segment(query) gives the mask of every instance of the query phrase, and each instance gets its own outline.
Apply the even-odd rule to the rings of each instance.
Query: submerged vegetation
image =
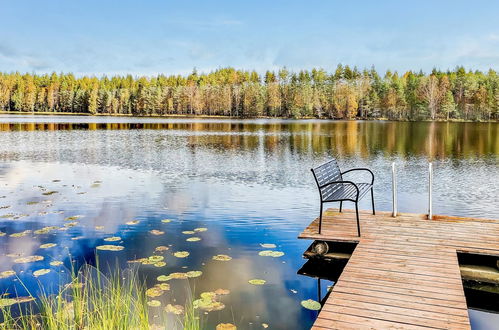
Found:
[[[37,75],[13,73],[0,73],[0,110],[9,111],[98,114],[117,114],[143,116],[158,115],[212,115],[246,117],[268,116],[272,117],[361,118],[385,118],[399,120],[499,120],[499,77],[493,69],[485,73],[478,71],[467,71],[461,67],[445,72],[434,70],[429,74],[409,71],[402,74],[388,71],[382,76],[374,69],[360,71],[356,68],[339,65],[335,71],[330,73],[318,68],[310,71],[291,72],[284,68],[276,72],[267,71],[263,76],[254,71],[244,71],[231,68],[223,68],[207,74],[199,74],[195,70],[188,76],[177,75],[150,77],[115,76],[111,77],[76,77],[72,74]]]
[[[115,270],[107,277],[96,268],[85,264],[80,270],[72,276],[71,282],[67,284],[56,294],[51,295],[42,293],[36,300],[32,297],[6,298],[0,299],[0,311],[2,318],[1,329],[124,329],[169,329],[176,328],[196,330],[201,328],[200,319],[192,306],[168,305],[164,308],[160,308],[161,302],[157,300],[148,300],[147,293],[152,289],[147,289],[144,283],[140,281],[136,271],[132,269],[121,271]]]

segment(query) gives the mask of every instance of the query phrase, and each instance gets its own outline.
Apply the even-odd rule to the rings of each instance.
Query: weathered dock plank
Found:
[[[351,210],[344,210],[341,214],[335,209],[329,209],[323,215],[322,232],[318,235],[318,219],[314,220],[299,236],[298,238],[342,242],[354,242],[358,244],[323,307],[314,325],[314,329],[470,329],[470,325],[458,261],[457,252],[464,252],[499,256],[499,220],[437,216],[431,221],[421,214],[401,214],[394,219],[389,212],[380,212],[376,215],[361,211],[361,225],[362,235],[360,239],[356,234],[355,212]]]

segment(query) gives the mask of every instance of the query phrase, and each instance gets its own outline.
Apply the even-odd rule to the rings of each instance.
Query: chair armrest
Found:
[[[357,185],[354,182],[350,181],[333,181],[335,182],[330,182],[319,187],[321,189],[327,186],[334,184],[350,184],[354,186],[357,192],[357,198],[359,194],[359,189]]]
[[[356,168],[352,169],[345,171],[341,173],[342,175],[350,172],[357,171],[368,171],[371,175],[371,185],[373,185],[374,181],[374,175],[372,171],[370,169],[366,168]]]

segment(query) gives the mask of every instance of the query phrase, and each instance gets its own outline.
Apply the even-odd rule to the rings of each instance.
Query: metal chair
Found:
[[[340,202],[340,206],[339,211],[342,212],[342,205],[343,201],[351,201],[355,203],[358,234],[359,238],[361,234],[359,218],[358,203],[370,189],[371,193],[372,205],[372,213],[375,214],[375,210],[373,190],[374,176],[373,172],[366,168],[356,168],[341,172],[336,160],[337,159],[333,159],[315,168],[311,169],[318,187],[321,201],[320,208],[319,235],[321,232],[323,205],[324,203],[333,202]],[[343,175],[355,171],[368,171],[371,175],[371,183],[355,183],[351,181],[347,181],[343,180]]]

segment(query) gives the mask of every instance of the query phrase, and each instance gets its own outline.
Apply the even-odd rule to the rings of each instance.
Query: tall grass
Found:
[[[71,282],[62,287],[56,294],[46,294],[43,289],[37,300],[26,308],[19,305],[18,311],[14,312],[10,307],[1,308],[1,313],[3,321],[0,325],[1,329],[45,329],[50,330],[81,329],[103,330],[114,329],[171,329],[175,328],[197,330],[201,328],[199,318],[196,311],[190,306],[186,306],[184,315],[176,317],[168,326],[166,320],[172,321],[172,315],[157,318],[161,323],[152,324],[150,309],[147,304],[146,287],[144,283],[139,280],[136,270],[130,269],[113,271],[110,275],[106,276],[98,269],[89,265],[85,265],[77,272],[72,272]],[[161,307],[161,313],[166,313]]]

